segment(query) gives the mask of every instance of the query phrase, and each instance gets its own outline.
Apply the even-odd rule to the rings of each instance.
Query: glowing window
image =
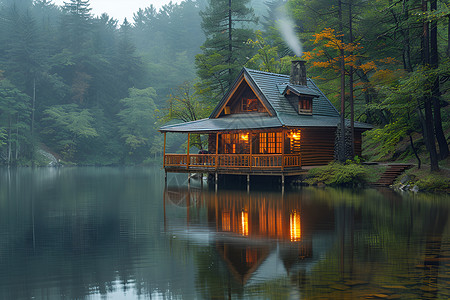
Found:
[[[277,153],[281,154],[282,152],[282,146],[283,138],[282,132],[270,132],[268,133],[260,133],[259,136],[259,145],[260,153],[265,153],[272,154]]]

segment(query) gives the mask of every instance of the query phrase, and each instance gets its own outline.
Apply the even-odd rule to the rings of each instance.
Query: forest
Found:
[[[170,3],[158,9],[151,5],[136,12],[132,20],[119,21],[106,14],[92,16],[89,0],[68,0],[62,7],[45,0],[0,0],[0,165],[44,165],[49,153],[65,164],[88,165],[131,165],[153,163],[161,159],[163,139],[157,128],[168,122],[190,121],[206,117],[225,93],[242,67],[289,74],[290,60],[300,58],[307,61],[308,74],[342,113],[350,120],[370,123],[376,128],[365,135],[365,154],[372,160],[414,160],[418,164],[427,164],[432,171],[448,165],[450,125],[449,92],[450,82],[450,0],[432,0],[185,0],[178,4]],[[186,138],[168,135],[168,151],[181,151]],[[197,140],[190,144],[202,147],[202,140]]]

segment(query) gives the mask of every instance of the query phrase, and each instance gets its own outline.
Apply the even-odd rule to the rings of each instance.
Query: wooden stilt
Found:
[[[186,165],[187,169],[189,169],[190,159],[189,155],[190,153],[190,133],[188,133],[187,148],[187,160]]]
[[[165,168],[165,161],[166,145],[166,132],[164,132],[164,139],[163,154],[163,168]],[[167,172],[166,175],[167,177]]]

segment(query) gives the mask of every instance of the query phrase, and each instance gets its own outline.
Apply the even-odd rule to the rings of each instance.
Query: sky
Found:
[[[165,4],[169,3],[171,0],[90,0],[91,13],[95,15],[100,15],[106,12],[109,16],[119,20],[120,24],[126,16],[129,22],[133,23],[133,14],[140,9],[138,8],[144,8],[149,6],[152,4],[157,8],[159,8]],[[53,3],[57,5],[63,5],[64,0],[54,0]],[[180,3],[182,0],[172,0],[173,3]]]

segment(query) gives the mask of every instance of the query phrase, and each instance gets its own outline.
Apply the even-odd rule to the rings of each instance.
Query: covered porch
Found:
[[[163,165],[166,172],[189,173],[249,174],[252,175],[297,175],[301,169],[302,163],[300,148],[301,131],[298,129],[288,129],[283,128],[279,129],[223,131],[211,133],[205,133],[208,137],[208,149],[201,154],[195,153],[190,153],[190,137],[193,132],[187,132],[188,144],[186,154],[172,154],[166,153],[166,148],[164,145],[164,160]],[[166,132],[164,132],[164,140],[166,140]]]

